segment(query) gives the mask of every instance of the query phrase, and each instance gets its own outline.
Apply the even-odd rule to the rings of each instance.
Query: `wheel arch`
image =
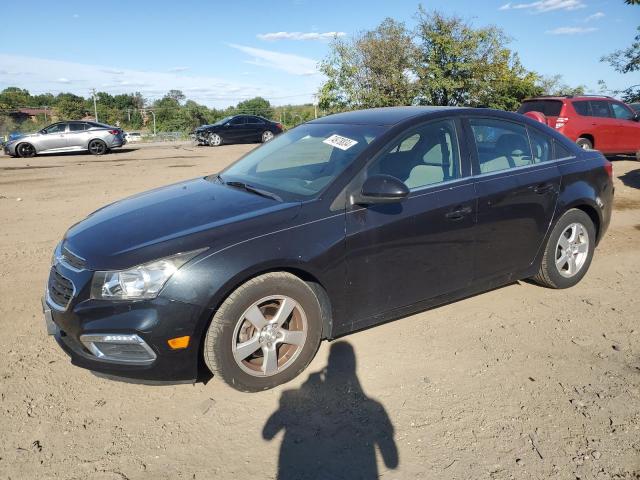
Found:
[[[556,220],[556,222],[568,211],[572,209],[577,209],[582,211],[588,215],[592,221],[596,230],[596,245],[600,242],[602,219],[597,204],[593,201],[589,199],[578,199],[566,205]]]
[[[15,144],[14,151],[16,156],[19,156],[18,152],[18,148],[22,145],[26,144],[31,145],[35,152],[35,154],[38,154],[41,150],[37,148],[37,147],[33,142],[27,141],[21,141]]]
[[[582,133],[578,135],[578,139],[581,138],[585,138],[589,140],[594,148],[596,147],[596,144],[594,135],[590,133]]]

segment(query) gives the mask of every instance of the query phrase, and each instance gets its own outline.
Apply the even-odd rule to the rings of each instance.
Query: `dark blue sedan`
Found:
[[[612,165],[599,152],[583,150],[551,128],[520,115],[484,109],[403,107],[349,112],[325,117],[290,130],[243,157],[221,173],[146,192],[102,208],[69,229],[56,249],[43,304],[49,330],[76,365],[109,375],[148,381],[194,381],[214,372],[238,390],[255,391],[270,388],[296,377],[308,364],[323,341],[529,277],[548,288],[570,288],[586,275],[596,246],[609,225],[613,200]]]

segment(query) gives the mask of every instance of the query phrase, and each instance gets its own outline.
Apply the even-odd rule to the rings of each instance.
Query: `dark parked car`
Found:
[[[549,288],[566,288],[577,284],[587,272],[596,246],[609,225],[613,200],[612,165],[600,152],[582,149],[554,130],[522,115],[485,109],[405,107],[350,112],[321,118],[293,129],[247,155],[217,175],[190,180],[131,197],[98,210],[69,229],[55,250],[44,305],[49,330],[77,366],[117,376],[160,381],[192,381],[210,370],[239,390],[253,391],[269,388],[295,378],[311,361],[322,339],[329,339],[528,277]]]
[[[225,143],[252,143],[259,142],[266,143],[272,139],[283,131],[282,125],[258,116],[250,115],[236,115],[224,118],[213,124],[209,125],[204,125],[195,130],[194,134],[197,142],[200,144],[212,146],[219,146]]]

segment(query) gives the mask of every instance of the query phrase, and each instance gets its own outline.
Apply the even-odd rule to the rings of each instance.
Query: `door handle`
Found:
[[[445,214],[445,218],[452,220],[459,220],[470,214],[472,212],[472,208],[469,206],[459,206],[450,211]]]
[[[554,185],[550,183],[544,183],[536,186],[533,189],[536,194],[544,194],[554,189]]]

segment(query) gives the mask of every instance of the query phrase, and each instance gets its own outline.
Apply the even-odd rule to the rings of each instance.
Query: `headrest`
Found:
[[[496,150],[506,156],[519,156],[528,154],[529,150],[528,142],[520,135],[512,134],[502,134],[496,143]]]

